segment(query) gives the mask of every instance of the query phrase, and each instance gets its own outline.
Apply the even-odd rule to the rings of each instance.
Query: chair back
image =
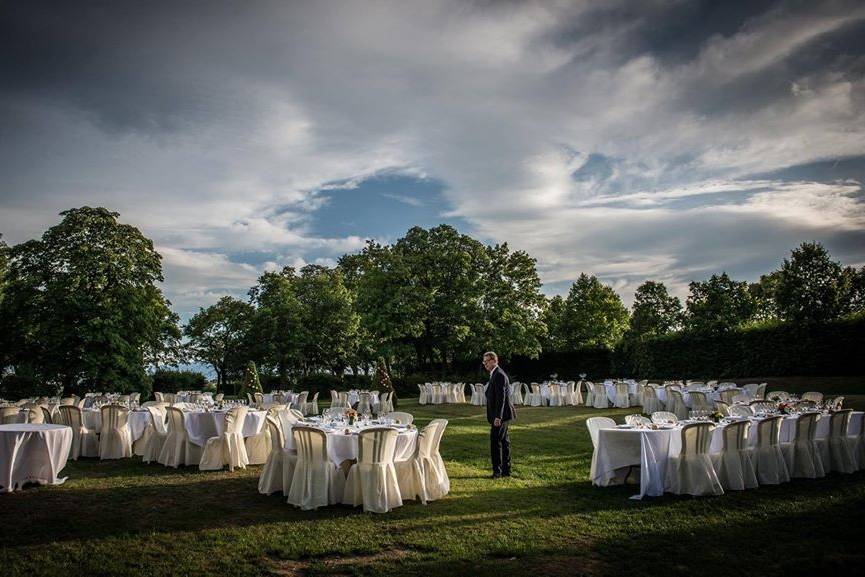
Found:
[[[337,391],[335,390],[330,390],[331,402],[331,406],[338,404],[339,400],[339,396]],[[418,384],[418,388],[422,385]]]
[[[154,392],[154,397],[157,402],[164,402],[164,396],[162,392]]]
[[[715,404],[715,410],[723,416],[729,416],[729,408],[730,408],[729,404],[723,401],[715,401],[714,406]]]
[[[214,402],[216,402],[217,403],[222,401],[224,397],[224,393],[217,393],[214,398]]]
[[[735,396],[739,394],[739,391],[736,389],[728,389],[719,392],[719,399],[729,405],[731,405]]]
[[[850,419],[852,415],[852,409],[848,409],[834,412],[830,418],[830,438],[841,438],[846,437]]]
[[[128,419],[128,409],[124,406],[113,404],[102,406],[100,411],[102,423],[101,429],[101,433],[121,428],[126,426]]]
[[[358,463],[372,464],[393,462],[396,449],[396,442],[398,433],[395,429],[384,427],[377,427],[363,430],[359,433],[358,448]]]
[[[681,448],[680,455],[695,455],[708,453],[711,441],[714,424],[710,423],[702,422],[687,424],[681,430]]]
[[[589,431],[592,442],[594,447],[597,448],[598,442],[598,431],[603,428],[616,428],[616,423],[612,418],[606,417],[591,417],[586,420],[586,425]]]
[[[322,431],[318,429],[306,426],[296,426],[292,427],[292,433],[299,460],[305,461],[311,463],[320,463],[328,461],[327,448],[327,435]]]
[[[732,422],[723,427],[722,433],[723,435],[723,443],[724,451],[740,451],[747,448],[747,439],[751,423],[747,421]]]
[[[779,415],[760,420],[757,425],[757,438],[758,446],[762,448],[772,446],[778,445],[780,441],[780,433],[783,421],[785,417]]]
[[[406,412],[389,412],[386,416],[392,419],[397,423],[403,425],[409,425],[413,423],[413,415]]]
[[[60,412],[62,424],[71,427],[74,431],[78,431],[83,425],[82,409],[74,405],[61,405],[58,410]]]
[[[657,393],[654,387],[650,385],[643,387],[642,392],[644,403],[646,399],[657,399]]]
[[[627,415],[625,418],[626,423],[633,426],[644,425],[651,425],[651,420],[643,415],[637,414],[633,414],[631,415]]]
[[[248,408],[243,406],[231,408],[225,415],[225,434],[237,434],[241,432],[243,427],[248,410]]]
[[[663,424],[668,423],[673,424],[678,422],[678,418],[676,414],[668,411],[659,411],[652,413],[651,418],[652,423],[659,424]]]
[[[151,423],[154,429],[158,433],[163,435],[168,433],[166,422],[166,415],[165,408],[161,405],[152,405],[145,407],[151,418]]]
[[[257,392],[253,394],[254,401],[254,405],[259,408],[263,407],[264,401],[264,396],[261,392]]]
[[[51,412],[46,406],[40,405],[41,413],[42,411],[43,421],[46,423],[52,423],[53,421]]]
[[[185,434],[185,428],[183,411],[176,407],[169,406],[165,408],[167,417],[168,427],[168,433],[176,433]]]
[[[691,404],[694,409],[699,410],[704,410],[708,409],[711,405],[708,400],[707,395],[703,392],[697,391],[693,391],[689,393]]]
[[[71,397],[69,397],[61,399],[60,404],[61,405],[74,405],[75,403],[75,398]]]
[[[432,453],[434,455],[439,454],[439,450],[440,444],[448,423],[447,419],[434,419],[429,423],[436,425],[435,435],[433,443],[431,447]]]
[[[796,425],[794,437],[796,442],[807,441],[811,441],[814,439],[816,432],[816,426],[818,415],[814,413],[799,414],[796,419]]]
[[[734,405],[729,407],[728,411],[730,416],[743,417],[750,417],[754,414],[750,406],[746,405]]]
[[[789,400],[790,396],[788,392],[784,391],[773,391],[766,394],[765,397],[766,400],[783,401]]]
[[[754,400],[749,405],[754,414],[763,413],[769,413],[773,412],[777,410],[777,404],[771,401],[761,400]]]
[[[812,401],[816,403],[822,402],[824,396],[823,393],[814,391],[803,393],[800,398],[803,401]]]
[[[539,395],[540,393],[540,385],[537,383],[532,383],[531,386],[533,394]]]
[[[615,385],[615,389],[616,395],[623,395],[627,396],[629,393],[629,385],[624,382],[616,382]]]
[[[277,419],[269,415],[266,418],[266,424],[271,436],[271,447],[272,451],[281,451],[285,446],[285,436],[281,426]]]
[[[672,400],[675,403],[679,403],[684,406],[684,398],[681,392],[677,389],[671,388],[667,388],[667,395],[668,401]]]

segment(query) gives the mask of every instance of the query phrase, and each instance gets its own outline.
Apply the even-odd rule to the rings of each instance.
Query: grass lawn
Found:
[[[488,479],[488,427],[480,406],[418,406],[412,401],[401,401],[399,409],[414,413],[419,426],[438,416],[450,420],[441,448],[453,486],[448,498],[423,506],[413,501],[387,515],[374,515],[341,505],[306,513],[287,505],[281,495],[263,496],[257,493],[258,466],[235,472],[200,472],[193,468],[169,469],[135,459],[116,461],[81,460],[67,464],[68,481],[59,487],[39,487],[0,496],[0,572],[1,576],[170,574],[273,575],[578,575],[793,574],[843,572],[865,564],[865,473],[832,476],[710,498],[665,497],[641,501],[628,500],[635,487],[592,488],[589,477],[592,446],[583,421],[589,416],[608,414],[621,418],[628,410],[600,411],[582,408],[519,408],[519,421],[511,428],[515,477],[499,480]],[[865,397],[848,398],[848,403],[862,408]]]

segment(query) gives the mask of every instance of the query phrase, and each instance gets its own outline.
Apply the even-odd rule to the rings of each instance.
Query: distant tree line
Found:
[[[200,310],[182,327],[158,285],[163,281],[160,255],[137,228],[118,222],[118,214],[103,208],[82,207],[61,213],[62,221],[36,239],[9,248],[0,237],[0,366],[4,383],[27,381],[64,392],[141,389],[148,368],[164,369],[185,360],[210,364],[221,388],[240,380],[249,360],[257,363],[263,382],[286,385],[317,373],[360,375],[380,364],[391,376],[445,374],[472,366],[484,350],[495,350],[504,358],[537,359],[587,349],[647,352],[646,344],[675,335],[700,341],[748,328],[780,324],[801,328],[827,323],[861,312],[865,306],[865,270],[842,266],[818,243],[802,243],[779,268],[750,284],[719,273],[702,282],[692,282],[684,306],[661,282],[648,280],[637,289],[630,312],[612,287],[582,273],[565,296],[544,297],[534,258],[522,251],[512,251],[506,243],[489,246],[444,224],[427,230],[416,226],[390,246],[371,241],[360,253],[344,255],[334,268],[315,265],[263,273],[244,300],[228,296]]]

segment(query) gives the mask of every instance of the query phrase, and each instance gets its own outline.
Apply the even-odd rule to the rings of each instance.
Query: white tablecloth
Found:
[[[20,488],[26,483],[51,484],[62,484],[67,478],[58,478],[58,474],[65,467],[73,437],[71,428],[62,425],[42,424],[8,424],[0,426],[0,492],[10,492]]]
[[[199,411],[184,412],[184,423],[190,442],[203,447],[209,438],[219,436],[225,431],[225,415],[227,411],[215,411],[211,412]],[[266,420],[266,411],[248,410],[242,431],[244,438],[259,434],[263,430]]]
[[[672,429],[620,429],[616,428],[602,429],[598,430],[598,445],[592,456],[591,474],[593,485],[606,486],[617,483],[620,477],[615,470],[636,465],[640,467],[640,492],[632,498],[662,495],[664,491],[666,468],[669,455],[677,454],[680,449],[680,426]],[[865,419],[865,413],[856,411],[852,414],[847,433],[848,437],[860,435]],[[780,438],[781,443],[791,442],[795,429],[796,418],[791,416],[783,419]],[[714,430],[709,452],[720,452],[724,446],[722,433],[725,423],[719,423]],[[828,415],[819,415],[815,436],[818,439],[828,438],[830,430],[830,419]],[[749,434],[749,443],[754,447],[757,442],[757,419],[753,419]]]
[[[338,465],[347,460],[357,459],[359,451],[359,428],[355,427],[348,428],[352,431],[348,434],[343,433],[347,427],[338,427],[320,426],[307,423],[302,423],[320,429],[327,433],[327,443],[328,455],[332,463]],[[395,460],[403,460],[411,456],[415,448],[418,436],[418,430],[414,428],[394,426],[398,431],[395,455]],[[373,425],[373,427],[379,427],[384,425]],[[290,430],[287,435],[291,435]]]

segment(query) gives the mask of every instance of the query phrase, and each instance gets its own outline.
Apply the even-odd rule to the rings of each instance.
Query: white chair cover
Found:
[[[209,438],[206,443],[199,466],[199,470],[221,470],[226,464],[232,471],[235,467],[243,469],[248,465],[249,461],[242,433],[243,426],[247,413],[247,408],[242,406],[230,409],[225,415],[225,430],[222,435]]]
[[[585,382],[587,390],[584,403],[588,407],[594,407],[594,386],[592,382]]]
[[[151,421],[147,427],[151,429],[151,433],[147,438],[144,448],[142,457],[144,462],[149,463],[158,460],[169,433],[168,428],[165,422],[166,414],[166,407],[159,405],[145,407],[151,416]]]
[[[747,418],[754,415],[753,409],[748,405],[736,404],[728,407],[728,415],[736,417],[743,417]]]
[[[578,381],[580,382],[572,383],[573,388],[572,399],[572,405],[577,406],[582,405],[584,402],[582,390],[582,381]]]
[[[418,499],[425,505],[428,500],[428,494],[426,488],[424,469],[424,464],[430,457],[437,430],[437,424],[430,423],[424,429],[420,431],[416,439],[414,450],[410,451],[408,459],[395,461],[394,465],[402,501]]]
[[[711,455],[713,467],[724,490],[741,490],[758,487],[758,481],[748,445],[748,434],[751,424],[748,420],[727,424],[721,431],[723,443],[720,451]]]
[[[691,410],[698,411],[713,411],[714,408],[712,404],[709,400],[705,392],[699,391],[693,391],[689,393],[691,404]]]
[[[62,423],[72,429],[73,434],[73,438],[70,450],[69,459],[77,460],[79,456],[88,457],[97,457],[99,454],[99,442],[97,432],[86,428],[84,424],[81,409],[74,405],[62,405],[59,409],[61,415]],[[16,414],[19,409],[15,408]]]
[[[417,385],[419,392],[419,401],[418,399],[419,404],[424,405],[428,403],[427,396],[426,387],[422,384],[418,383]]]
[[[260,433],[244,438],[244,443],[247,455],[248,464],[255,465],[263,464],[267,462],[270,453],[272,440],[271,439],[269,428],[265,426]],[[242,431],[243,425],[240,426]]]
[[[445,465],[440,453],[440,443],[449,421],[442,419],[433,419],[428,426],[435,425],[435,433],[428,448],[423,448],[419,455],[421,460],[424,474],[424,483],[427,495],[427,500],[437,500],[449,494],[450,482]]]
[[[520,382],[516,382],[511,384],[511,396],[513,404],[518,405],[523,405],[522,386]]]
[[[643,413],[651,415],[656,412],[663,411],[663,405],[657,395],[656,389],[652,385],[648,385],[643,388],[642,399]]]
[[[617,408],[630,408],[629,387],[628,383],[622,382],[616,382],[614,386],[615,393],[614,398],[614,406]]]
[[[563,406],[561,390],[559,383],[551,382],[548,386],[549,393],[548,402],[548,406]]]
[[[707,495],[719,495],[724,493],[723,488],[713,467],[709,452],[714,425],[710,423],[693,423],[684,426],[680,431],[681,439],[681,448],[678,453],[670,455],[667,464],[665,490],[674,494]]]
[[[285,436],[281,425],[277,419],[269,415],[266,419],[267,428],[270,433],[269,437],[272,442],[270,453],[260,475],[258,486],[259,493],[267,495],[280,492],[287,496],[297,459],[297,455],[295,451],[286,448]]]
[[[651,414],[651,419],[652,423],[659,424],[672,424],[677,423],[679,419],[676,414],[668,411],[656,411]]]
[[[684,401],[682,394],[679,390],[671,388],[667,388],[666,393],[667,397],[666,410],[675,414],[679,420],[687,419],[689,415],[689,411]]]
[[[477,383],[472,385],[472,389],[471,404],[477,406],[481,406],[485,405],[485,396],[482,384]]]
[[[101,408],[101,416],[102,424],[99,439],[99,459],[117,459],[132,457],[132,447],[130,431],[127,425],[129,412],[127,408],[119,405],[106,405]]]
[[[597,449],[598,441],[598,430],[604,428],[616,428],[616,423],[612,418],[606,417],[591,417],[586,420],[586,426],[589,431],[590,436],[594,449]]]
[[[599,408],[604,409],[609,408],[608,398],[605,387],[602,383],[597,384],[590,384],[593,391],[594,408]]]
[[[160,464],[171,467],[176,468],[180,465],[199,465],[201,454],[200,448],[189,441],[188,434],[184,422],[183,410],[170,406],[165,408],[168,422],[168,432],[157,460]]]
[[[394,420],[397,423],[403,425],[411,425],[413,422],[413,415],[406,412],[392,412],[385,415],[387,417]]]
[[[782,445],[782,448],[789,473],[792,478],[816,478],[825,476],[825,473],[819,449],[814,441],[816,432],[818,415],[814,413],[808,413],[797,415],[793,440],[789,443]]]
[[[806,392],[801,395],[800,400],[805,401],[811,401],[815,403],[822,402],[824,397],[823,393],[814,391],[809,391],[811,392]]]
[[[760,484],[777,484],[789,482],[790,478],[785,459],[779,442],[780,432],[784,418],[783,416],[765,418],[757,423],[757,444],[753,455],[757,478]]]
[[[304,416],[306,415],[308,391],[302,391],[296,398],[291,407],[301,412]]]
[[[830,418],[830,434],[828,438],[816,441],[820,448],[821,458],[826,472],[852,473],[856,470],[855,455],[855,437],[851,439],[846,435],[852,413],[851,408],[833,413]]]
[[[403,505],[394,464],[394,457],[396,448],[397,430],[390,428],[372,428],[360,431],[358,443],[358,462],[351,467],[345,485],[344,496],[342,502],[354,506],[363,505],[364,511],[384,513]]]
[[[643,425],[641,426],[651,425],[652,423],[651,419],[639,414],[635,414],[631,415],[627,415],[625,418],[626,423],[630,425],[634,426]]]
[[[304,510],[310,510],[337,503],[342,499],[344,491],[345,478],[341,472],[328,458],[326,434],[318,429],[305,426],[294,426],[292,432],[297,452],[297,458],[287,498],[287,502]]]

